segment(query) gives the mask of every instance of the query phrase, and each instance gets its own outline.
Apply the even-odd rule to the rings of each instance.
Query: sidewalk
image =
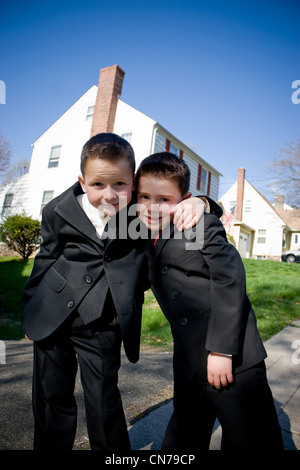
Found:
[[[284,442],[285,450],[300,450],[300,339],[300,320],[294,322],[292,326],[287,327],[266,342],[265,345],[268,355],[266,362],[268,380],[272,391],[282,432]],[[172,402],[169,402],[152,412],[134,425],[130,427],[129,432],[133,449],[155,450],[159,448],[167,423],[172,412]],[[216,422],[210,446],[210,450],[219,450],[221,442],[221,429],[218,422]],[[297,349],[296,344],[292,344],[297,341]]]
[[[123,353],[121,370],[119,377],[119,384],[126,416],[129,426],[129,433],[133,449],[158,450],[169,418],[172,412],[172,354],[151,349],[143,349],[138,364],[129,364]],[[33,421],[31,405],[32,344],[26,341],[6,341],[6,364],[0,364],[0,450],[31,450],[33,438]],[[280,422],[286,450],[300,450],[300,319],[292,325],[286,328],[265,343],[268,354],[266,362],[269,382],[272,390]],[[76,385],[76,395],[78,406],[78,426],[75,449],[88,448],[88,442],[85,424],[83,395],[78,374]],[[212,450],[220,450],[221,430],[217,422],[210,446]]]

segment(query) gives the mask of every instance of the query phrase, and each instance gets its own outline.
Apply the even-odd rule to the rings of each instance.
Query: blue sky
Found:
[[[267,197],[272,198],[270,191],[266,186],[270,180],[268,165],[279,153],[278,147],[300,138],[300,105],[292,104],[292,82],[300,79],[300,2],[296,0],[206,0],[77,0],[70,1],[2,0],[0,7],[0,79],[6,83],[6,104],[0,104],[0,131],[10,143],[13,161],[31,157],[31,144],[85,92],[98,81],[100,68],[118,64],[126,72],[121,99],[154,119],[192,148],[222,174],[219,196],[236,180],[238,167],[246,168],[246,178]]]

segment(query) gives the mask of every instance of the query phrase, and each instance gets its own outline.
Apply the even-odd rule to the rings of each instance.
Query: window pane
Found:
[[[251,212],[251,200],[246,200],[245,203],[245,212]]]
[[[46,204],[52,200],[53,199],[54,191],[52,190],[48,191],[44,191],[43,193],[43,197],[42,201],[45,205]]]
[[[207,170],[205,170],[202,166],[201,177],[200,188],[200,192],[201,194],[205,194],[206,193],[207,185]]]
[[[57,167],[58,167],[60,155],[61,149],[61,145],[57,146],[52,146],[51,149],[50,156],[48,164],[48,168]]]
[[[41,206],[40,213],[42,213],[42,209],[44,208],[46,204],[52,200],[54,195],[54,191],[53,190],[43,191],[42,203]]]
[[[132,136],[132,132],[128,132],[126,133],[122,133],[121,136],[123,138],[129,143],[131,143]]]
[[[11,208],[14,195],[13,193],[7,193],[5,196],[5,197],[2,210],[2,216],[5,216],[9,214]]]
[[[171,143],[170,146],[170,153],[172,153],[178,156],[179,156],[179,150],[175,145]]]
[[[94,111],[94,107],[96,106],[88,106],[86,117],[86,119],[87,121],[92,119],[93,117]]]

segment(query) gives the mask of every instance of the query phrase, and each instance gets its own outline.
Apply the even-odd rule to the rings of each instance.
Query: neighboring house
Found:
[[[283,251],[290,249],[300,249],[300,210],[292,208],[284,204],[283,196],[277,196],[273,205],[245,179],[245,172],[244,168],[239,168],[238,173],[238,179],[224,195],[219,199],[224,209],[223,223],[228,233],[234,237],[236,246],[242,257],[247,258],[280,260]]]
[[[122,89],[124,73],[120,67],[116,65],[99,70],[100,76],[98,86],[93,86],[82,96],[44,133],[34,143],[29,173],[18,179],[0,188],[0,218],[7,215],[24,211],[35,218],[41,219],[41,211],[45,204],[77,181],[80,170],[80,156],[83,145],[92,136],[101,132],[113,132],[122,136],[130,142],[135,151],[137,166],[142,159],[152,153],[167,150],[175,153],[187,162],[191,171],[191,194],[205,194],[217,201],[220,173],[162,126],[157,122],[119,99]]]

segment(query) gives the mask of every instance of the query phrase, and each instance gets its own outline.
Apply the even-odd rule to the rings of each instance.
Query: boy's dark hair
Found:
[[[135,157],[133,149],[129,142],[124,139],[116,134],[112,133],[101,133],[92,137],[87,141],[83,147],[81,155],[81,162],[80,167],[82,175],[84,176],[85,166],[88,159],[97,159],[116,160],[120,158],[127,158],[132,168],[133,175],[135,171]]]
[[[136,177],[137,185],[139,179],[141,176],[150,175],[155,177],[176,180],[178,184],[182,197],[188,192],[190,183],[190,171],[188,166],[185,161],[181,159],[175,154],[168,152],[161,152],[150,155],[142,161],[137,171]]]

